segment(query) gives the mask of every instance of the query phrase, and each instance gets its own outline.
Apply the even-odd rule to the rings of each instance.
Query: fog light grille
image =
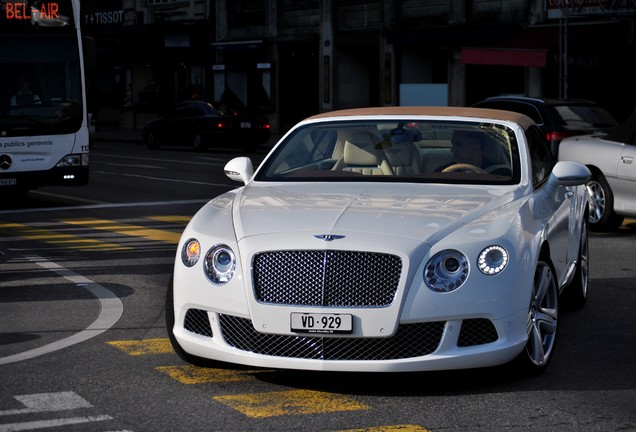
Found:
[[[493,323],[487,319],[467,319],[462,322],[460,334],[458,340],[458,346],[463,347],[480,345],[493,342],[498,339],[498,335]]]
[[[212,337],[213,335],[207,311],[203,310],[195,309],[188,309],[185,316],[184,325],[184,329],[193,333],[198,334],[203,336]]]

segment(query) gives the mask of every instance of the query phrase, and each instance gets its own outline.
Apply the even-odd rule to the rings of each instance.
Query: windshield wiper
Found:
[[[10,114],[6,116],[0,116],[0,120],[4,123],[9,123],[13,120],[15,119],[26,120],[39,125],[48,125],[50,124],[46,121],[40,120],[36,118],[30,116],[19,114],[21,115]],[[7,121],[4,120],[9,120]]]

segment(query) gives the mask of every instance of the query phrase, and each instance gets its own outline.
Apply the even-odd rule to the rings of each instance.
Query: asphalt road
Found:
[[[18,430],[111,431],[263,431],[270,430],[345,431],[636,431],[636,332],[633,325],[633,310],[636,305],[636,221],[627,221],[617,233],[591,236],[591,291],[586,309],[562,313],[558,349],[547,373],[527,379],[502,368],[435,373],[391,374],[342,374],[254,369],[230,366],[207,369],[192,367],[182,362],[170,349],[164,325],[164,295],[174,261],[177,238],[191,216],[211,197],[239,185],[226,178],[221,169],[228,159],[243,153],[228,149],[199,154],[187,149],[170,148],[152,151],[134,143],[98,142],[91,155],[91,184],[81,188],[43,188],[22,201],[0,203],[0,432]],[[252,156],[256,164],[265,154],[264,150]]]

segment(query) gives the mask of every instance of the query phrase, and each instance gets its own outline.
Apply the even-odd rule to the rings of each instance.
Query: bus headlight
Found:
[[[85,160],[86,164],[83,163],[84,159],[83,155],[79,154],[71,154],[63,157],[56,165],[56,167],[72,167],[77,166],[88,165],[88,154]]]

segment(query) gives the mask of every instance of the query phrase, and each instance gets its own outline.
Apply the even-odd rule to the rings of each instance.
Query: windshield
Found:
[[[555,108],[565,124],[570,127],[591,129],[598,128],[611,128],[617,126],[617,122],[607,111],[600,107],[584,105],[555,105]]]
[[[380,181],[494,184],[516,184],[520,178],[518,149],[514,132],[506,126],[481,122],[426,121],[414,119],[379,121],[343,121],[311,124],[297,129],[276,148],[274,154],[266,160],[256,177],[256,181]]]
[[[64,34],[30,34],[21,36],[11,35],[0,35],[0,79],[3,84],[0,88],[0,131],[6,136],[71,133],[77,131],[81,125],[83,117],[79,48],[76,34],[71,31]]]

